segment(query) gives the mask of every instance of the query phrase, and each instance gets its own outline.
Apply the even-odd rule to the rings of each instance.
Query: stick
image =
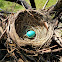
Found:
[[[0,41],[1,39],[6,32],[7,30],[6,28],[0,37]]]
[[[55,36],[53,38],[62,48],[62,39],[60,37],[59,38],[55,32]],[[58,38],[57,39],[57,37],[58,37]]]
[[[58,16],[62,10],[60,8],[62,8],[62,0],[58,0],[56,3],[51,9],[50,8],[48,12],[50,14],[53,13],[53,11],[57,12],[56,16]],[[60,10],[59,10],[60,9]],[[57,11],[58,11],[58,12]],[[56,18],[56,17],[55,18]]]
[[[15,2],[21,5],[22,3],[22,6],[26,8],[27,9],[32,9],[32,7],[24,0],[18,0]]]
[[[62,50],[62,48],[57,48],[59,49],[50,50],[52,49],[48,49],[42,50],[41,52],[37,52],[40,54],[49,53],[53,52],[57,52]]]
[[[44,10],[46,6],[49,1],[50,0],[47,0],[44,6],[43,5],[43,10]]]

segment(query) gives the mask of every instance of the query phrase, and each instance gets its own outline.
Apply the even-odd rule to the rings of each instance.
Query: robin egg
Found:
[[[35,31],[31,31],[33,30],[29,31],[26,33],[27,38],[28,37],[29,38],[33,38],[35,35]]]

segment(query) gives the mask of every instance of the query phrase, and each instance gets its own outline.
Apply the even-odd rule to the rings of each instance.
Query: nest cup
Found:
[[[9,33],[12,39],[16,42],[17,42],[17,44],[21,45],[19,46],[31,45],[37,47],[42,46],[46,44],[47,47],[51,42],[50,41],[53,33],[52,29],[51,24],[48,24],[48,31],[46,28],[43,23],[43,21],[46,21],[47,17],[48,16],[44,17],[45,15],[44,14],[37,11],[36,10],[32,11],[28,11],[24,10],[26,11],[19,11],[15,14],[10,16],[9,20],[10,22],[10,32]],[[36,34],[34,38],[31,38],[31,39],[25,36],[28,30],[29,32],[31,30],[35,31]],[[41,21],[42,21],[42,23],[38,23]]]

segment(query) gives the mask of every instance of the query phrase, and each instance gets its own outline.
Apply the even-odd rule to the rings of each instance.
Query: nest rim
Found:
[[[20,13],[23,12],[24,14],[25,10],[24,11],[18,11],[17,14],[15,14],[15,16],[12,17],[16,17],[12,19],[14,20],[13,23],[11,25],[12,26],[11,33],[13,32],[12,29],[14,30],[15,33],[15,36],[14,33],[13,34],[12,39],[15,40],[16,37],[16,41],[20,46],[25,46],[25,45],[32,45],[32,46],[38,47],[38,46],[43,46],[45,43],[48,42],[51,38],[53,34],[53,31],[51,25],[49,27],[48,31],[51,31],[51,32],[48,32],[48,35],[46,37],[45,41],[40,42],[38,41],[38,42],[31,41],[30,43],[29,41],[26,42],[25,40],[21,40],[18,34],[17,35],[16,28],[15,28],[15,20],[17,19],[17,17],[19,14]],[[35,10],[34,12],[36,12]],[[42,13],[40,13],[42,15]],[[48,36],[49,36],[49,37]],[[47,38],[48,37],[48,38]]]

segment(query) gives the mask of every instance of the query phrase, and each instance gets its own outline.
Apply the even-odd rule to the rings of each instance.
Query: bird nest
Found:
[[[51,26],[50,22],[48,23],[48,21],[49,20],[47,15],[46,17],[43,13],[41,13],[35,10],[30,11],[26,10],[24,11],[19,11],[15,14],[12,14],[9,18],[9,25],[8,23],[9,30],[9,34],[12,39],[13,41],[14,39],[14,42],[18,44],[20,46],[32,45],[33,46],[38,47],[42,46],[41,47],[45,45],[47,46],[50,45],[52,36],[53,34],[52,26]],[[34,38],[30,38],[26,37],[27,30],[28,31],[30,31],[31,30],[35,31],[36,34]],[[48,30],[46,27],[44,23],[45,21],[46,23],[47,21],[48,25]]]

